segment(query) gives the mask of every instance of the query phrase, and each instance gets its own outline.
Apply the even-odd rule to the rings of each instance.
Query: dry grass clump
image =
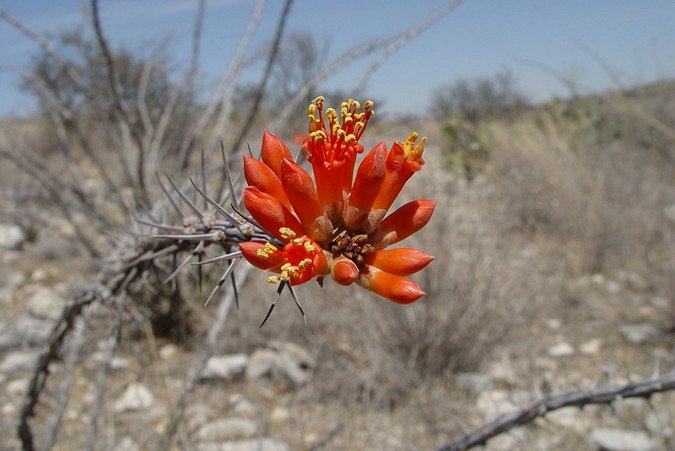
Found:
[[[515,231],[542,234],[580,251],[576,256],[580,272],[599,272],[619,268],[629,268],[642,272],[649,272],[655,258],[662,263],[666,255],[662,254],[664,226],[662,212],[668,198],[673,198],[672,175],[675,165],[661,152],[642,146],[631,136],[599,136],[599,128],[608,126],[609,116],[600,116],[595,123],[546,111],[526,118],[508,127],[493,123],[492,131],[493,153],[488,175],[497,188],[502,207]],[[595,130],[589,135],[589,126]]]

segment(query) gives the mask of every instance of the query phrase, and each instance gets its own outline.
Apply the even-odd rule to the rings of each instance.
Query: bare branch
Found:
[[[111,362],[115,354],[121,338],[121,315],[118,314],[115,324],[107,340],[105,353],[97,379],[96,385],[96,389],[90,415],[91,420],[87,434],[87,443],[86,450],[92,451],[96,442],[96,434],[98,422],[103,402],[104,389],[109,371],[111,366]]]
[[[15,164],[20,170],[33,177],[42,186],[46,189],[54,205],[60,209],[65,218],[73,228],[77,239],[77,243],[83,246],[91,258],[97,258],[99,253],[96,247],[84,232],[75,218],[73,209],[67,204],[63,197],[63,191],[60,189],[74,190],[77,195],[78,189],[64,183],[63,180],[55,176],[44,165],[25,155],[19,157],[13,153],[0,148],[0,157],[3,157]],[[87,197],[82,193],[80,200],[84,207],[90,207]],[[99,216],[93,215],[94,219],[101,220]]]
[[[445,446],[441,447],[438,451],[459,451],[485,444],[489,439],[501,434],[515,427],[525,425],[540,417],[544,416],[549,412],[566,407],[582,407],[592,404],[610,404],[621,399],[632,398],[641,398],[648,399],[654,394],[671,390],[675,390],[675,370],[663,375],[637,383],[629,383],[621,385],[607,385],[587,390],[573,391],[557,394],[536,401],[525,407],[508,414],[501,416]]]
[[[375,52],[381,48],[399,39],[402,34],[398,33],[392,35],[355,44],[335,59],[326,65],[299,90],[296,94],[285,106],[268,128],[274,132],[286,124],[290,116],[295,109],[319,83],[352,63],[352,62]]]
[[[207,152],[211,151],[217,144],[225,129],[227,120],[229,119],[234,95],[235,81],[241,71],[243,56],[262,19],[262,12],[265,4],[265,0],[257,0],[252,19],[240,41],[239,45],[226,73],[218,84],[212,100],[182,143],[179,153],[178,163],[181,170],[187,167],[191,151],[197,136],[199,136],[211,119],[216,109],[220,103],[220,114],[211,136],[210,143]]]
[[[32,416],[49,374],[49,366],[57,357],[66,336],[71,329],[85,307],[101,297],[107,297],[108,290],[103,287],[97,286],[82,293],[63,309],[61,316],[53,328],[47,348],[40,356],[37,363],[27,391],[25,402],[21,410],[17,432],[24,450],[31,451],[35,449],[32,432],[29,421]]]
[[[186,86],[190,86],[197,72],[198,68],[200,40],[205,10],[205,0],[199,0],[193,31],[192,40],[192,51],[190,64],[186,72],[179,83],[173,87],[159,120],[158,126],[148,150],[148,163],[150,168],[155,168],[157,160],[161,158],[160,151],[160,146],[181,91]]]
[[[136,176],[137,185],[135,190],[141,205],[149,205],[149,199],[145,183],[145,151],[142,145],[142,139],[135,134],[132,129],[133,122],[122,97],[120,84],[107,41],[103,35],[99,17],[98,0],[91,0],[91,15],[92,25],[98,46],[104,59],[109,87],[114,103],[115,108],[118,118],[118,122],[127,152],[123,152],[125,159],[128,165],[128,156],[131,150],[131,137],[135,140],[137,149]]]
[[[59,391],[57,403],[53,416],[52,421],[48,429],[47,437],[42,449],[46,451],[52,449],[56,440],[62,418],[70,396],[70,391],[72,383],[73,373],[76,364],[82,347],[84,334],[91,309],[85,308],[84,312],[77,321],[72,341],[64,369],[64,375],[61,381],[61,387]]]
[[[390,57],[406,44],[417,37],[431,26],[456,9],[461,4],[461,0],[451,0],[425,19],[415,27],[403,34],[395,41],[385,48],[385,50],[370,64],[357,84],[355,89],[358,93],[364,89],[368,81],[372,76],[384,63]]]
[[[237,138],[231,146],[232,154],[236,153],[245,138],[253,123],[261,102],[268,81],[272,72],[272,69],[276,61],[280,45],[292,4],[294,0],[286,0],[282,11],[279,18],[272,46],[267,59],[265,70],[254,95],[253,99],[253,103],[245,120]]]
[[[154,126],[150,117],[146,102],[146,96],[148,84],[150,79],[150,75],[152,71],[153,60],[149,59],[143,66],[137,97],[137,104],[140,115],[145,131],[144,146],[148,148],[147,140],[150,139],[155,132]]]
[[[59,64],[65,69],[67,75],[82,92],[87,93],[88,91],[86,85],[66,59],[61,56],[51,44],[50,42],[35,32],[26,25],[5,11],[0,9],[0,17],[31,40],[35,42],[49,55]]]

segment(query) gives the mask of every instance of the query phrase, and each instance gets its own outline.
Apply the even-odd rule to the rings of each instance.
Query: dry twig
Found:
[[[518,426],[525,425],[550,412],[566,407],[575,407],[582,408],[587,405],[596,404],[608,404],[628,398],[639,398],[648,399],[655,394],[668,391],[675,390],[675,370],[663,375],[637,383],[628,383],[621,385],[608,385],[585,390],[565,392],[549,396],[534,402],[509,414],[503,415],[473,431],[440,448],[439,451],[457,451],[469,449],[475,446],[484,445],[489,439],[508,431]]]

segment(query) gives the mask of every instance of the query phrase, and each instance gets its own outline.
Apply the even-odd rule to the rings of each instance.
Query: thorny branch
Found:
[[[461,4],[461,0],[451,0],[416,26],[404,33],[396,40],[386,47],[384,51],[370,64],[357,84],[355,88],[357,92],[364,89],[369,79],[382,65],[390,57],[406,44],[422,33],[428,28],[456,9]]]
[[[135,133],[130,125],[133,124],[131,117],[122,97],[121,88],[113,60],[108,43],[103,34],[100,23],[98,0],[91,0],[91,14],[92,24],[97,43],[104,59],[110,91],[118,117],[118,122],[128,151],[124,152],[127,157],[130,153],[131,147],[130,137],[134,138],[138,153],[136,165],[136,181],[138,185],[135,195],[140,198],[135,200],[141,205],[148,205],[149,201],[148,194],[145,183],[145,151],[142,145],[142,139]]]
[[[231,107],[234,96],[235,82],[242,69],[242,61],[247,48],[256,31],[262,19],[262,13],[265,4],[265,0],[257,0],[253,13],[253,16],[239,42],[235,55],[230,63],[226,73],[222,77],[217,86],[210,102],[183,140],[178,153],[178,169],[184,169],[188,166],[190,154],[195,142],[205,129],[212,119],[219,105],[221,110],[216,121],[217,125],[212,132],[207,151],[212,150],[222,136],[230,117]]]
[[[532,403],[511,413],[501,416],[470,433],[442,447],[437,451],[457,451],[469,449],[475,446],[483,445],[490,439],[516,427],[527,424],[540,417],[544,417],[548,413],[566,407],[575,407],[582,408],[587,405],[596,404],[608,404],[628,398],[641,398],[648,399],[654,394],[671,390],[675,390],[675,369],[665,374],[637,383],[629,383],[621,385],[607,385],[586,390],[573,391],[555,394]]]
[[[65,337],[72,328],[84,308],[99,298],[104,299],[108,297],[109,293],[105,286],[94,286],[76,296],[70,304],[65,307],[51,334],[48,347],[40,356],[33,373],[27,392],[25,401],[21,410],[18,428],[18,434],[24,450],[31,451],[35,449],[32,432],[29,420],[34,414],[34,409],[37,404],[49,374],[49,365],[57,358]]]
[[[253,102],[246,120],[231,148],[235,150],[239,148],[251,127],[260,105],[266,88],[267,83],[271,75],[273,67],[276,61],[283,35],[291,8],[293,0],[286,0],[285,4],[279,19],[272,46],[268,57],[263,75],[254,95]]]
[[[39,358],[33,373],[21,413],[18,429],[18,435],[25,451],[35,449],[32,431],[29,421],[34,416],[34,411],[47,380],[50,364],[58,358],[65,338],[72,329],[85,308],[96,301],[105,304],[114,297],[130,294],[132,281],[143,277],[144,269],[157,258],[168,254],[189,253],[188,261],[196,255],[195,246],[200,249],[208,245],[219,245],[228,252],[231,247],[254,236],[264,236],[249,225],[230,219],[231,215],[219,206],[218,213],[226,219],[215,219],[214,214],[207,211],[201,211],[169,180],[173,188],[196,216],[184,228],[142,221],[146,224],[169,233],[154,236],[137,245],[135,253],[113,260],[97,275],[97,282],[76,295],[71,303],[65,307],[60,318],[55,324],[46,349]],[[187,398],[206,361],[212,352],[216,342],[214,337],[218,336],[223,325],[216,322],[212,327],[208,343],[192,376],[187,380],[185,391],[178,406],[187,403]],[[227,270],[211,293],[209,300],[227,277],[231,274],[240,253],[229,253],[231,262]],[[182,409],[178,408],[175,418],[176,425],[182,417]],[[180,214],[180,207],[172,200],[175,210]],[[246,272],[240,274],[239,283],[243,282]],[[227,309],[221,315],[224,322]],[[171,200],[169,192],[165,190],[165,195]],[[206,193],[197,190],[202,195],[207,197]],[[121,252],[129,252],[123,246]],[[55,435],[58,422],[53,429]],[[233,301],[228,297],[228,305]],[[115,328],[115,335],[120,332]],[[215,202],[209,198],[209,202]]]

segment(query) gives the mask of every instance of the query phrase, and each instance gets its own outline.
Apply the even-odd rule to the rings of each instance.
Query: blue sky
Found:
[[[545,67],[564,77],[572,78],[586,92],[616,87],[611,78],[590,54],[599,54],[627,86],[672,77],[675,72],[675,4],[672,0],[652,0],[648,2],[610,0],[465,0],[457,9],[391,57],[369,81],[367,92],[376,98],[385,100],[384,113],[424,112],[436,87],[461,79],[492,75],[501,70],[510,70],[522,90],[536,101],[564,95],[569,92]],[[300,31],[310,33],[321,43],[329,41],[330,57],[334,57],[359,41],[409,29],[444,4],[444,0],[412,1],[406,0],[345,0],[338,2],[315,0],[295,0],[289,21],[288,32]],[[171,55],[177,67],[187,63],[196,0],[100,0],[101,20],[113,47],[125,47],[143,53],[169,38]],[[251,16],[254,0],[212,0],[208,1],[202,41],[202,79],[208,87],[222,75]],[[82,0],[0,0],[0,7],[21,20],[40,34],[56,33],[83,23]],[[25,65],[36,52],[36,45],[0,20],[0,65]],[[34,102],[18,91],[17,75],[3,71],[0,75],[0,115],[29,113]],[[323,84],[328,89],[348,89],[356,83],[371,60],[365,60],[337,73]],[[268,0],[263,21],[251,49],[257,49],[272,36],[282,0]],[[243,75],[244,79],[257,80],[259,68],[253,67]]]

